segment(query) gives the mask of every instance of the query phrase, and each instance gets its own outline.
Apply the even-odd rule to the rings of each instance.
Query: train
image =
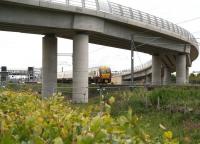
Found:
[[[111,68],[107,66],[99,66],[101,67],[97,67],[89,68],[88,71],[88,80],[90,84],[92,83],[101,84],[99,83],[106,84],[111,83],[111,76],[112,78]],[[58,83],[70,83],[72,82],[72,78],[73,72],[71,71],[66,71],[64,72],[58,72],[58,77],[57,75]]]
[[[89,69],[89,82],[92,83],[111,83],[111,76],[112,76],[111,72],[111,68],[107,66],[102,66],[98,67]]]

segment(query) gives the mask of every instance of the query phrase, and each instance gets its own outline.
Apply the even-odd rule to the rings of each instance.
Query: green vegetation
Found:
[[[12,83],[8,83],[6,87],[8,89],[12,91],[18,91],[16,92],[25,91],[32,91],[37,92],[41,91],[41,86],[42,88],[41,84],[30,84],[32,83],[28,84],[22,84]]]
[[[189,77],[190,81],[190,83],[195,84],[200,84],[200,74],[191,73]]]
[[[200,89],[197,87],[184,87],[165,87],[157,88],[151,91],[146,91],[143,89],[137,89],[127,92],[115,93],[111,94],[116,97],[116,101],[112,107],[111,114],[115,116],[123,115],[126,111],[128,107],[131,107],[141,120],[141,122],[139,125],[154,137],[163,131],[161,128],[168,129],[172,130],[174,134],[182,144],[188,143],[196,144],[200,143]]]
[[[140,121],[130,108],[122,115],[113,117],[110,113],[112,105],[116,102],[114,97],[109,98],[106,102],[102,101],[100,105],[85,105],[83,110],[81,105],[72,105],[64,100],[64,98],[60,96],[56,96],[48,100],[42,99],[40,97],[29,90],[25,92],[19,92],[8,90],[0,90],[0,144],[44,144],[48,143],[61,144],[65,143],[68,144],[91,144],[98,143],[105,144],[103,143],[128,144],[143,144],[147,143],[152,144],[158,143],[173,144],[178,144],[177,140],[174,138],[173,133],[169,130],[162,130],[156,137],[151,137],[140,125]]]
[[[138,88],[130,90],[114,92],[113,90],[108,89],[104,91],[100,101],[100,97],[95,97],[91,98],[90,103],[85,105],[79,104],[71,104],[63,97],[59,95],[47,100],[41,99],[37,92],[32,91],[38,91],[41,86],[35,85],[26,85],[22,86],[8,85],[9,89],[0,89],[0,144],[10,144],[14,143],[33,144],[40,144],[53,143],[58,144],[69,143],[78,144],[109,143],[124,144],[128,143],[165,144],[200,144],[200,90],[196,87],[164,87],[156,88],[150,91],[142,88]],[[95,93],[95,95],[99,95],[97,90],[93,89],[90,91]],[[64,85],[59,87],[65,87]]]

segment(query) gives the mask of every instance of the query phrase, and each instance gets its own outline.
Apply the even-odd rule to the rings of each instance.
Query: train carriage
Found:
[[[105,66],[102,66],[98,67],[89,69],[89,81],[92,83],[110,83],[111,81],[111,71],[110,67]]]
[[[102,66],[98,67],[90,68],[88,70],[88,77],[89,83],[111,83],[111,76],[112,76],[110,67],[106,66]],[[72,78],[73,72],[71,71],[67,71],[63,72],[59,72],[58,75],[58,82],[72,82]]]

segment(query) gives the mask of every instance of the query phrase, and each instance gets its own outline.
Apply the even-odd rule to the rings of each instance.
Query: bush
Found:
[[[68,102],[64,102],[64,98],[58,96],[51,98],[47,100],[44,100],[30,92],[22,92],[4,91],[0,93],[0,143],[4,144],[5,143],[34,143],[38,144],[51,143],[57,144],[70,143],[84,144],[103,143],[148,143],[153,144],[158,142],[163,143],[171,143],[175,144],[178,143],[173,137],[172,132],[168,132],[164,133],[164,137],[159,136],[154,138],[150,137],[145,131],[138,126],[139,120],[137,116],[133,114],[130,108],[125,115],[113,118],[109,113],[109,106],[105,105],[106,107],[105,111],[101,111],[101,107],[97,105],[93,106],[89,106],[82,109],[78,107],[74,108]],[[111,97],[110,102],[113,103],[114,101],[113,97]]]

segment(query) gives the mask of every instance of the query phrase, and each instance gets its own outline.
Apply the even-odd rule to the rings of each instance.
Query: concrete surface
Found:
[[[81,33],[77,33],[74,37],[73,42],[73,90],[72,99],[74,103],[87,103],[88,101],[88,44],[89,38],[88,34]]]
[[[182,85],[186,84],[187,80],[186,79],[186,55],[177,55],[176,58],[176,81],[177,85]]]
[[[166,67],[164,67],[164,72],[163,81],[163,85],[169,85],[171,82],[171,73],[170,68]]]
[[[152,84],[155,85],[160,85],[161,83],[161,60],[159,55],[152,55]]]
[[[43,98],[47,98],[53,96],[53,94],[57,92],[57,57],[57,38],[53,35],[46,35],[43,39],[42,57],[42,96]]]

